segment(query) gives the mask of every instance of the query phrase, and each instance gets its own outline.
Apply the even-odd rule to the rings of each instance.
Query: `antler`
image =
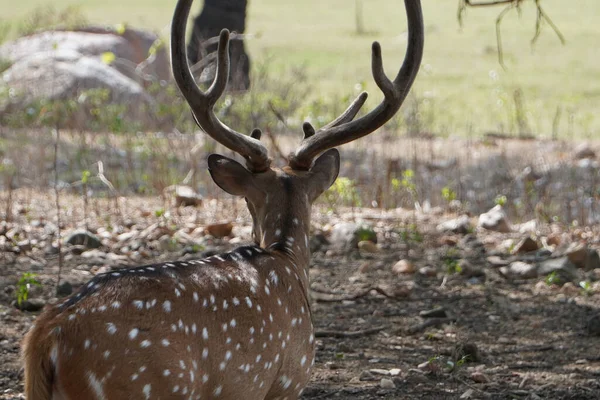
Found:
[[[372,46],[372,71],[375,82],[384,95],[384,100],[376,108],[357,120],[352,121],[366,100],[367,94],[363,92],[359,96],[341,116],[331,123],[316,131],[309,122],[305,122],[303,126],[305,137],[298,149],[290,158],[289,164],[293,169],[302,170],[309,169],[314,158],[322,152],[328,149],[357,139],[371,133],[380,127],[392,117],[399,109],[410,89],[418,72],[422,58],[424,42],[424,27],[420,0],[405,0],[409,34],[406,54],[402,66],[393,82],[385,75],[383,68],[380,43],[374,42]]]
[[[202,92],[197,85],[190,71],[187,56],[185,37],[187,21],[193,0],[179,0],[176,7],[172,23],[171,38],[171,47],[172,67],[175,80],[180,90],[190,106],[194,117],[199,126],[210,136],[221,144],[243,156],[246,160],[248,168],[253,172],[261,172],[269,169],[270,161],[267,150],[260,141],[261,131],[255,128],[250,137],[240,133],[223,124],[214,113],[214,106],[216,102],[226,89],[229,73],[229,55],[228,51],[229,31],[225,29],[221,31],[218,48],[217,59],[217,69],[215,78],[212,84],[206,92]]]

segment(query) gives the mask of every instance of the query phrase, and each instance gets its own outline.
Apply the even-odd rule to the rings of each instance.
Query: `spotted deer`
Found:
[[[99,274],[66,300],[48,308],[39,316],[24,339],[25,391],[28,399],[211,399],[297,399],[308,382],[315,355],[315,341],[308,296],[309,240],[311,205],[337,178],[340,163],[339,154],[334,147],[362,137],[378,129],[397,112],[408,93],[418,71],[422,57],[424,36],[420,0],[405,0],[409,32],[406,57],[393,82],[384,75],[380,46],[376,41],[372,47],[372,70],[375,81],[385,97],[376,108],[358,119],[353,120],[366,100],[366,93],[361,93],[341,116],[317,131],[308,123],[303,124],[304,138],[284,168],[272,167],[266,148],[260,142],[260,130],[254,130],[249,137],[223,125],[212,109],[228,85],[228,31],[221,32],[217,57],[217,71],[213,84],[203,93],[195,83],[187,62],[184,36],[192,0],[179,0],[173,17],[171,41],[172,64],[175,80],[201,129],[217,141],[245,158],[246,166],[226,157],[213,154],[208,157],[209,171],[216,184],[230,194],[244,197],[253,220],[254,245],[241,247],[227,253],[203,259],[148,265]]]

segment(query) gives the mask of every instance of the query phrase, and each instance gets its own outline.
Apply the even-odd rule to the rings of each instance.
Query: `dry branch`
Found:
[[[514,9],[520,13],[522,4],[528,0],[496,0],[475,2],[471,0],[459,0],[457,18],[461,27],[463,24],[463,20],[467,7],[483,7],[505,5],[505,8],[501,11],[496,19],[496,34],[498,58],[499,64],[505,69],[502,40],[501,37],[501,24],[503,19],[508,12]],[[531,40],[531,45],[535,45],[541,33],[542,25],[545,21],[551,27],[563,45],[567,42],[556,25],[546,13],[541,6],[541,0],[532,0],[535,4],[537,15],[534,35]]]

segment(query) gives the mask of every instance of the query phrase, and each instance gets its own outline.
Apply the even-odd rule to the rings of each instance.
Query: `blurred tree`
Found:
[[[202,12],[195,18],[191,39],[188,45],[188,59],[192,65],[197,65],[193,70],[202,76],[202,72],[206,70],[209,66],[215,69],[209,54],[216,52],[218,40],[213,39],[218,38],[220,31],[225,28],[238,34],[245,33],[247,0],[205,0]],[[242,36],[233,35],[230,44],[230,52],[231,62],[230,67],[229,88],[235,90],[245,90],[249,88],[250,82],[250,60],[245,48]],[[211,71],[210,67],[207,72]]]

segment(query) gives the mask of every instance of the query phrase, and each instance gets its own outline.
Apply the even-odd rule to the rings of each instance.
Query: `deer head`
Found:
[[[198,88],[188,66],[185,41],[186,23],[193,0],[179,0],[173,19],[171,41],[172,63],[174,76],[181,92],[190,106],[197,124],[213,139],[245,158],[246,168],[235,161],[222,156],[211,155],[208,160],[210,173],[216,184],[230,194],[245,197],[254,222],[255,241],[265,247],[278,242],[264,225],[269,223],[269,217],[290,220],[297,219],[308,223],[311,203],[336,180],[339,170],[339,152],[330,149],[365,136],[379,128],[397,112],[408,93],[418,72],[422,58],[424,37],[421,7],[419,0],[405,0],[409,35],[408,46],[403,64],[393,81],[386,76],[383,69],[380,43],[374,42],[372,48],[372,71],[375,82],[384,95],[384,100],[374,109],[359,119],[353,120],[367,99],[367,92],[362,92],[341,116],[317,130],[308,122],[303,123],[304,139],[294,153],[290,155],[288,165],[281,169],[272,166],[266,147],[260,142],[261,130],[256,129],[248,136],[238,132],[223,124],[214,113],[214,105],[226,89],[229,72],[229,56],[228,51],[229,33],[226,29],[221,32],[218,49],[216,78],[208,90],[204,93]]]

